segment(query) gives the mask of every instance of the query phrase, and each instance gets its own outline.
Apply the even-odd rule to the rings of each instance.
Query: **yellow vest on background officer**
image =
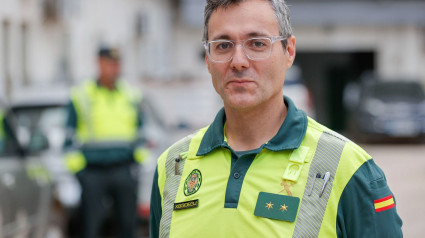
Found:
[[[144,140],[142,132],[143,121],[141,107],[142,95],[119,77],[121,67],[119,50],[114,48],[101,48],[98,53],[99,76],[97,80],[88,80],[71,90],[71,101],[68,107],[67,136],[64,147],[66,165],[71,172],[75,173],[82,187],[81,206],[82,237],[88,238],[97,237],[103,217],[104,209],[102,202],[105,196],[110,196],[114,199],[119,225],[119,237],[136,237],[136,216],[138,179],[139,179],[137,164],[142,163],[148,158],[149,152],[144,146]]]
[[[140,163],[144,162],[148,155],[148,152],[143,145],[143,137],[140,135],[142,123],[139,109],[141,101],[141,94],[131,88],[128,84],[123,81],[117,81],[114,91],[102,86],[94,80],[90,80],[83,83],[83,85],[72,89],[71,98],[75,113],[77,127],[68,127],[69,138],[72,138],[71,145],[65,155],[66,165],[72,172],[77,173],[89,165],[127,162],[125,160],[134,160]]]

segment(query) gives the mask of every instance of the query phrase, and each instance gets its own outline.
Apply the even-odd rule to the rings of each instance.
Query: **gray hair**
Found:
[[[291,25],[289,9],[284,0],[264,0],[270,2],[271,5],[275,13],[276,19],[278,23],[279,27],[279,34],[288,38],[290,36],[293,34]],[[225,8],[231,5],[238,4],[246,0],[207,0],[207,2],[204,11],[204,31],[203,40],[206,41],[208,40],[208,26],[211,15],[214,11],[221,7]]]

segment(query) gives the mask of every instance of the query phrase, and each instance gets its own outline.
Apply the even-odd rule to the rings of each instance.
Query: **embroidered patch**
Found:
[[[394,200],[392,195],[385,197],[381,199],[375,200],[374,201],[375,212],[379,212],[387,210],[391,208],[395,207],[395,205]]]
[[[197,192],[199,189],[202,183],[202,177],[201,173],[198,169],[194,169],[188,176],[185,181],[184,186],[184,194],[187,196],[191,195]]]
[[[274,219],[292,222],[294,222],[296,218],[300,201],[300,198],[277,194],[268,193],[264,192],[260,192],[257,201],[256,206],[254,211],[254,215],[256,216]]]
[[[187,201],[186,202],[174,203],[174,210],[180,210],[192,208],[198,207],[199,201],[198,203],[198,199],[195,200]]]
[[[282,178],[281,186],[283,186],[283,189],[278,193],[283,193],[284,191],[286,192],[288,196],[292,196],[292,192],[290,191],[290,187],[294,186],[295,184],[295,182],[290,181],[283,179]]]

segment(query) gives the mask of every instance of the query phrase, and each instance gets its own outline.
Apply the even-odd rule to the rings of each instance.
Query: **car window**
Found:
[[[400,98],[416,100],[424,100],[425,96],[424,92],[419,84],[409,83],[383,83],[381,84],[376,84],[372,89],[370,92],[372,96],[373,95],[377,98],[385,100],[385,99],[396,98]]]
[[[52,148],[58,148],[62,146],[65,135],[66,110],[65,106],[59,105],[46,105],[42,106],[15,107],[13,110],[15,118],[15,125],[19,141],[27,148],[29,153],[37,152],[43,149]]]

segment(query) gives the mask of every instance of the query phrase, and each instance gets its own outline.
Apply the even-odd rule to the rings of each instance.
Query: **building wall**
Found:
[[[392,77],[414,79],[420,79],[425,84],[425,76],[423,66],[425,63],[425,37],[424,30],[419,27],[411,26],[406,26],[404,27],[400,27],[388,28],[383,31],[380,38],[380,44],[378,45],[379,53],[379,72],[385,77]]]
[[[28,38],[30,38],[31,33],[30,32],[39,13],[36,11],[34,6],[37,2],[29,0],[28,1],[0,0],[0,80],[0,92],[2,92],[2,100],[7,100],[10,89],[17,85],[22,84],[26,73],[24,71],[30,62],[28,58],[24,58],[24,53],[27,57],[30,53],[29,50],[28,39],[23,38],[24,24],[26,29]],[[25,48],[27,52],[23,52]],[[25,44],[26,47],[22,46]]]
[[[411,26],[341,26],[329,28],[330,27],[318,27],[296,26],[294,33],[297,38],[297,49],[304,51],[332,51],[339,52],[362,51],[371,51],[376,53],[377,57],[375,62],[377,73],[384,78],[391,79],[395,79],[420,80],[425,82],[425,76],[424,71],[421,66],[425,63],[424,38],[423,30],[419,27]]]
[[[162,0],[57,0],[56,19],[46,19],[44,12],[44,0],[0,0],[0,73],[0,92],[6,92],[35,84],[48,84],[53,82],[70,84],[74,84],[85,79],[95,77],[97,73],[96,53],[100,45],[112,45],[120,47],[123,52],[123,77],[136,81],[142,78],[164,79],[169,78],[172,70],[170,54],[174,40],[171,36],[172,26],[170,1]]]
[[[172,57],[173,67],[173,74],[176,79],[180,78],[199,79],[210,78],[205,64],[204,55],[204,48],[202,42],[202,35],[203,31],[198,28],[191,27],[180,22],[175,28],[173,32],[172,38],[174,39],[173,46],[173,53]]]
[[[74,18],[69,19],[69,33],[71,40],[70,48],[72,49],[71,60],[72,70],[74,78],[78,81],[84,78],[91,77],[96,74],[95,55],[99,46],[104,45],[114,45],[118,46],[122,49],[124,58],[123,70],[124,77],[135,80],[141,77],[163,78],[169,74],[169,65],[168,48],[170,47],[169,40],[169,35],[171,24],[168,2],[164,1],[144,0],[146,1],[128,0],[88,0],[80,3],[79,11]]]

